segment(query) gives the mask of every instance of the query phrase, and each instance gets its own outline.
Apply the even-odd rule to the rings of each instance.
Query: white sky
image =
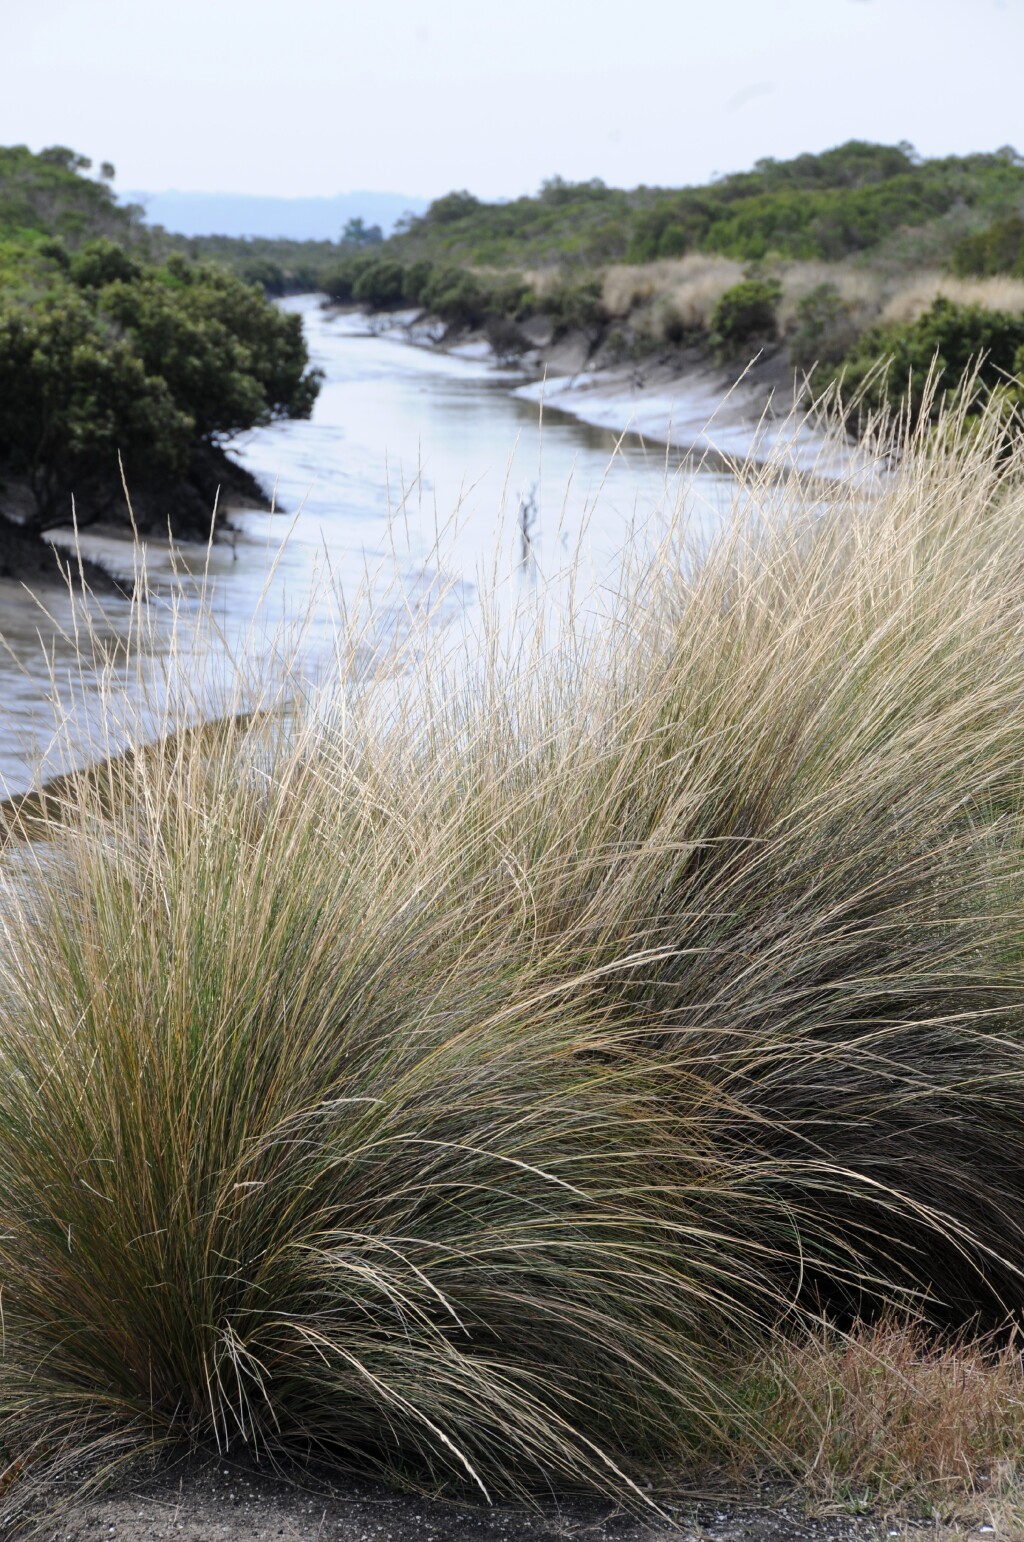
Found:
[[[1024,145],[1024,0],[540,0],[81,0],[0,0],[0,143],[62,144],[116,164],[119,188],[315,195],[370,188],[430,197],[460,186],[488,198],[532,191],[549,175],[677,185],[748,167],[757,157],[823,149],[852,137],[913,142],[925,155]]]

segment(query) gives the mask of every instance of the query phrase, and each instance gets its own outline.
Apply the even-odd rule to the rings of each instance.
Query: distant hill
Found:
[[[428,206],[428,200],[399,194],[360,191],[327,197],[293,198],[236,194],[170,191],[155,194],[140,191],[121,195],[127,202],[144,206],[146,223],[164,226],[167,231],[190,236],[217,235],[296,240],[336,241],[349,218],[362,218],[367,225],[379,225],[386,236],[405,212],[421,215]]]

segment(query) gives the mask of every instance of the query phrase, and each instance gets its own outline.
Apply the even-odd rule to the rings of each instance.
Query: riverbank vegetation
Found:
[[[9,809],[0,906],[0,1248],[4,1341],[0,1370],[0,1508],[5,1522],[112,1473],[139,1453],[203,1441],[265,1460],[324,1460],[408,1485],[489,1495],[587,1488],[638,1506],[711,1473],[798,1478],[833,1496],[971,1512],[1016,1503],[1023,1376],[1015,1324],[1024,1309],[1024,1014],[1021,878],[1024,590],[1019,579],[1024,457],[991,407],[970,433],[958,419],[904,447],[898,471],[877,471],[828,495],[813,481],[742,471],[734,518],[708,546],[690,545],[683,522],[642,556],[599,622],[539,625],[544,609],[460,652],[418,633],[366,677],[365,619],[350,609],[331,695],[312,697],[300,673],[246,683],[215,734],[191,733],[196,647],[172,678],[162,740],[145,754],[120,753],[137,697],[108,664],[112,752],[99,770],[28,806],[30,845]],[[144,658],[148,611],[140,585],[135,650]]]
[[[59,146],[35,158],[22,148],[0,152],[0,239],[60,237],[71,245],[102,236],[155,263],[173,257],[216,264],[271,295],[320,287],[336,302],[378,311],[414,307],[452,331],[485,330],[505,358],[572,335],[596,363],[705,356],[733,365],[762,349],[801,373],[817,371],[824,386],[841,365],[863,373],[865,358],[920,351],[919,321],[938,298],[951,302],[924,329],[944,360],[949,329],[979,332],[981,310],[1013,316],[1024,311],[1024,162],[1009,146],[989,154],[923,159],[908,145],[888,146],[852,141],[829,151],[772,161],[697,188],[623,190],[551,178],[536,196],[489,204],[463,191],[438,198],[421,217],[409,217],[389,240],[292,243],[208,236],[186,239],[143,224],[139,208],[117,206],[105,179],[89,180],[85,159]],[[744,292],[750,284],[767,286],[766,297],[744,325]],[[959,353],[948,361],[951,382],[961,376]],[[903,384],[897,369],[887,399],[895,401]],[[999,369],[1011,369],[1014,353],[1003,348]]]
[[[1007,415],[1020,405],[1024,164],[1013,149],[925,161],[910,148],[854,141],[823,153],[770,162],[697,188],[621,190],[553,178],[534,196],[490,205],[462,191],[445,195],[383,242],[340,231],[338,243],[287,243],[175,237],[144,225],[139,208],[116,204],[108,165],[93,179],[89,162],[66,147],[0,149],[0,475],[5,509],[36,529],[71,521],[73,493],[77,520],[125,516],[118,451],[126,467],[140,525],[201,536],[217,489],[257,502],[262,494],[222,453],[232,434],[280,415],[307,415],[316,392],[297,318],[283,315],[265,300],[295,288],[322,288],[333,301],[374,311],[413,309],[449,337],[479,331],[501,359],[548,363],[564,347],[563,367],[674,364],[681,374],[706,361],[733,375],[760,353],[766,391],[809,376],[811,397],[841,376],[862,390],[847,390],[852,429],[860,412],[910,399],[915,413],[934,358],[940,389],[956,385],[968,364],[981,359],[971,411],[996,390]],[[0,524],[0,567],[14,538]]]
[[[452,330],[484,329],[503,358],[575,335],[580,357],[597,366],[633,360],[691,367],[700,356],[735,368],[760,353],[776,360],[775,374],[814,375],[810,395],[826,387],[838,371],[861,380],[883,358],[898,360],[890,376],[877,375],[868,405],[896,404],[907,385],[908,359],[918,372],[924,349],[937,356],[950,388],[963,377],[965,338],[988,357],[979,387],[1001,387],[1022,371],[1012,333],[1024,311],[1023,225],[1024,163],[1014,150],[924,161],[909,147],[853,142],[822,154],[768,162],[700,188],[616,190],[597,182],[570,184],[553,178],[536,197],[489,205],[464,192],[445,196],[375,251],[351,251],[322,282],[332,299],[376,311],[405,306],[424,310]]]
[[[113,517],[129,528],[121,471],[132,481],[136,527],[174,530],[177,535],[205,537],[218,487],[232,492],[240,481],[250,498],[263,498],[222,452],[234,434],[281,416],[308,416],[317,392],[319,375],[310,369],[299,317],[282,314],[259,290],[217,265],[190,262],[178,252],[156,261],[134,211],[117,206],[106,180],[90,180],[81,157],[59,148],[34,156],[25,149],[0,150],[0,512],[18,510],[22,533]],[[0,560],[16,538],[0,530]]]
[[[698,188],[614,190],[597,181],[573,184],[555,176],[535,196],[488,204],[463,191],[441,198],[390,242],[413,259],[446,260],[477,266],[505,266],[524,260],[538,266],[574,256],[588,266],[618,261],[642,264],[699,250],[754,263],[774,255],[795,259],[837,261],[872,249],[892,252],[909,239],[920,257],[926,250],[945,251],[964,232],[1017,209],[1024,171],[1015,151],[925,160],[908,145],[890,146],[854,141],[819,154],[804,154],[788,161],[762,160],[750,171],[725,176]]]

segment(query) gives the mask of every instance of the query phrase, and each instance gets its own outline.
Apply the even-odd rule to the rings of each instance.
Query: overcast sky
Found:
[[[63,144],[116,165],[118,188],[318,195],[368,188],[430,197],[459,186],[489,198],[533,191],[547,175],[677,185],[748,167],[761,155],[782,157],[857,137],[889,142],[907,139],[928,155],[1024,144],[1024,0],[532,0],[52,0],[0,0],[0,42],[4,63],[0,110],[0,143]]]

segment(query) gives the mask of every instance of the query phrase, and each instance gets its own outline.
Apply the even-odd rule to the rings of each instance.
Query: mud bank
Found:
[[[620,433],[634,433],[651,442],[665,445],[681,456],[716,456],[732,462],[768,463],[784,450],[789,463],[830,478],[848,475],[855,461],[856,449],[843,435],[825,428],[803,403],[803,387],[780,345],[745,363],[723,367],[696,348],[663,349],[642,359],[621,360],[580,331],[554,339],[548,324],[538,317],[520,328],[530,342],[528,351],[511,355],[498,350],[485,330],[452,335],[442,322],[415,310],[365,315],[366,333],[478,362],[489,362],[508,379],[512,395],[562,411],[589,425]],[[352,315],[352,307],[327,307],[328,311]]]
[[[169,532],[175,540],[204,541],[231,529],[227,517],[234,509],[270,510],[271,504],[259,480],[218,446],[203,446],[194,452],[184,477],[175,484],[147,483],[144,478],[130,481],[131,507],[120,484],[93,490],[80,502],[76,500],[73,523],[70,506],[66,520],[41,531],[32,527],[33,503],[26,484],[11,479],[0,487],[0,579],[14,580],[33,589],[77,580],[80,574],[96,593],[124,592],[124,586],[111,567],[76,550],[75,529],[123,537],[130,547],[135,531],[141,535],[166,536]]]

